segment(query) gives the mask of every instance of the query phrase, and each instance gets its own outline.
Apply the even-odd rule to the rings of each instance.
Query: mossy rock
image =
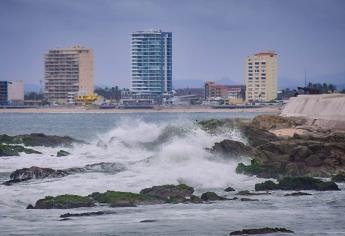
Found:
[[[16,145],[12,145],[0,144],[0,156],[19,156],[19,153],[22,152],[23,152],[27,154],[40,154],[42,153],[35,150],[23,147],[24,146]]]
[[[279,180],[279,189],[284,190],[312,190],[325,191],[340,190],[337,185],[337,184],[331,181],[322,181],[322,180],[310,177],[285,177]]]
[[[335,183],[331,181],[322,181],[322,180],[310,177],[285,177],[281,179],[280,178],[277,185],[273,182],[269,180],[262,183],[259,183],[255,185],[255,189],[256,191],[277,190],[277,189],[282,190],[310,190],[325,191],[329,191],[340,190],[336,184],[337,183]]]
[[[203,193],[201,196],[201,199],[205,201],[212,201],[227,200],[226,198],[220,196],[213,192],[205,192],[207,193]]]
[[[165,199],[176,198],[184,198],[189,197],[193,194],[194,190],[194,188],[184,184],[180,184],[178,185],[166,185],[154,186],[150,188],[146,188],[140,191],[140,194],[143,194],[157,197]]]
[[[34,208],[37,209],[66,209],[84,207],[91,207],[96,206],[94,202],[91,198],[83,196],[75,195],[70,195],[66,194],[64,195],[60,195],[55,197],[49,196],[46,197],[37,201]]]
[[[57,153],[57,157],[67,156],[71,154],[70,153],[66,151],[62,150],[59,150]]]
[[[262,178],[278,178],[285,175],[285,171],[279,168],[273,167],[275,166],[264,165],[255,159],[252,159],[250,164],[248,165],[242,164],[244,163],[239,163],[236,168],[236,173],[241,174],[243,174],[251,176],[256,176]]]
[[[149,204],[156,204],[165,203],[166,201],[167,200],[161,198],[144,194],[139,194],[128,192],[110,191],[106,191],[108,192],[102,193],[96,192],[89,195],[89,197],[100,203],[106,203],[110,204],[115,205],[119,203],[123,204],[126,203],[142,205]]]
[[[337,174],[332,176],[331,179],[332,181],[337,182],[345,182],[345,173],[340,173],[342,174]]]
[[[0,135],[0,143],[11,144],[23,144],[26,146],[44,146],[48,147],[67,146],[71,146],[73,142],[74,143],[85,143],[85,142],[71,138],[72,137],[66,136],[46,135],[42,133],[30,133],[32,134],[16,135],[17,136]]]
[[[267,181],[266,181],[262,183],[255,184],[255,191],[261,191],[276,190],[278,189],[278,185],[277,184],[270,180],[269,180]]]

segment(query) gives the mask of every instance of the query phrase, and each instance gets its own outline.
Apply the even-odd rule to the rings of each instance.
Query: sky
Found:
[[[50,48],[67,47],[77,44],[94,49],[94,81],[96,85],[130,87],[130,35],[134,30],[159,29],[173,33],[173,87],[193,86],[206,80],[225,81],[236,84],[244,84],[244,64],[247,56],[264,50],[275,50],[279,55],[278,82],[280,88],[303,85],[306,70],[307,80],[313,82],[326,82],[345,85],[345,1],[338,0],[207,0],[47,0],[0,0],[0,80],[22,80],[27,84],[39,84],[44,77],[43,56]]]

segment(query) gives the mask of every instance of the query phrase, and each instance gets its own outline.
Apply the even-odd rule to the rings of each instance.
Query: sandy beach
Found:
[[[219,112],[252,112],[275,113],[279,113],[281,108],[274,106],[271,107],[252,108],[242,109],[215,109],[207,107],[203,108],[204,107],[185,107],[171,108],[149,109],[103,109],[80,107],[67,107],[45,108],[26,108],[18,109],[12,108],[0,109],[0,114],[3,113],[156,113],[154,112],[161,113],[170,113],[168,112],[177,113],[181,113],[206,112],[210,112],[214,113]]]

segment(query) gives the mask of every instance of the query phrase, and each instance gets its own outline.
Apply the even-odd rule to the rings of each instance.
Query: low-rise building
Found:
[[[231,103],[237,104],[242,103],[245,101],[245,94],[246,86],[242,85],[231,85],[215,84],[217,83],[211,81],[207,81],[206,83],[205,81],[204,92],[205,90],[204,96],[205,100],[225,100]]]
[[[23,105],[24,101],[24,85],[23,81],[0,81],[0,105]]]

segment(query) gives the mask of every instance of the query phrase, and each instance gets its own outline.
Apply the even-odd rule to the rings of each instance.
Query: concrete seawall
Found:
[[[321,95],[300,95],[300,96],[291,98],[282,110],[281,115],[282,116],[304,117],[314,125],[319,126],[323,128],[328,128],[345,130],[345,94],[325,94]]]

